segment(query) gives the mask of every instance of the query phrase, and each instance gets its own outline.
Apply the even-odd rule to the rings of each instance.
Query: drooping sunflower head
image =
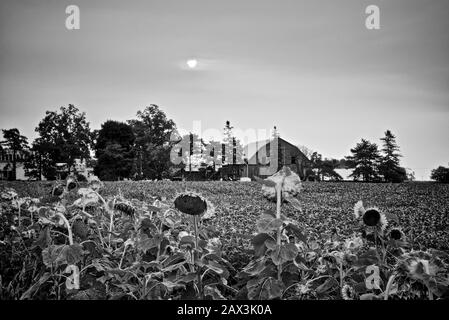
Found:
[[[289,168],[284,166],[281,170],[266,179],[262,187],[262,191],[265,198],[267,198],[272,201],[276,201],[277,197],[276,190],[276,185],[280,186],[282,183],[282,192],[284,200],[287,198],[296,197],[300,192],[302,188],[301,180],[299,176]]]
[[[104,187],[104,185],[102,181],[96,176],[94,175],[90,175],[88,179],[88,186],[92,189],[96,191],[97,191],[103,187]]]
[[[361,217],[359,216],[363,216],[366,210],[365,209],[363,205],[362,199],[354,205],[353,212],[355,218],[358,219]]]
[[[344,246],[347,251],[356,251],[363,247],[364,243],[362,238],[360,237],[351,237],[353,238],[346,239],[345,242]]]
[[[177,196],[174,202],[175,208],[183,213],[194,216],[200,215],[207,211],[207,201],[200,195],[195,193],[187,192],[181,194]]]
[[[51,195],[55,197],[59,197],[59,196],[63,195],[64,191],[65,191],[64,186],[65,185],[59,184],[58,184],[54,186],[52,190]]]
[[[14,189],[10,188],[8,188],[0,194],[1,198],[5,200],[10,200],[18,198],[18,194],[17,193]]]
[[[130,202],[126,201],[118,201],[114,203],[114,209],[129,216],[134,216],[136,210],[132,204]]]
[[[433,267],[429,264],[429,260],[428,260],[416,258],[408,260],[408,265],[407,265],[410,277],[414,279],[422,279],[427,276],[431,276],[435,275],[435,271]]]

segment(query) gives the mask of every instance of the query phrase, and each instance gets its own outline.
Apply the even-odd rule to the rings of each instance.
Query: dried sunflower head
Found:
[[[66,187],[68,191],[70,191],[76,188],[78,185],[76,178],[75,178],[72,176],[70,176],[67,180]]]
[[[11,188],[7,188],[6,190],[1,193],[1,198],[5,200],[9,200],[16,199],[18,196],[17,192],[13,189]]]
[[[177,196],[174,202],[176,208],[183,213],[194,216],[200,215],[207,211],[207,201],[203,197],[198,194],[189,192],[191,193],[183,193]]]
[[[363,247],[364,243],[363,244],[363,239],[360,237],[351,237],[353,238],[346,239],[345,242],[344,246],[346,250],[351,251],[356,251]]]
[[[345,300],[353,300],[355,296],[355,293],[353,288],[347,284],[346,284],[342,287],[341,292],[342,298]]]
[[[125,201],[120,201],[122,202],[115,202],[114,205],[114,209],[123,213],[129,216],[133,216],[135,214],[136,210],[131,204]]]
[[[63,185],[62,184],[58,184],[54,186],[52,190],[51,195],[55,197],[59,197],[59,196],[63,195],[63,194],[65,190]]]
[[[264,197],[268,198],[269,200],[276,201],[277,196],[275,186],[282,184],[282,193],[284,198],[289,198],[294,197],[298,195],[301,189],[301,181],[298,175],[289,168],[284,166],[281,170],[266,179],[266,183],[262,186],[262,190]]]

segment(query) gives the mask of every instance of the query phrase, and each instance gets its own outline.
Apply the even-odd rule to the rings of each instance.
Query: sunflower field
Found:
[[[73,178],[56,182],[5,182],[0,185],[0,300],[21,299],[131,299],[140,300],[163,299],[238,299],[249,300],[289,299],[399,300],[446,299],[449,295],[449,230],[448,226],[449,186],[430,183],[379,184],[361,183],[301,183],[294,173],[284,169],[271,178],[254,182],[133,182],[102,182],[94,178],[80,184]]]

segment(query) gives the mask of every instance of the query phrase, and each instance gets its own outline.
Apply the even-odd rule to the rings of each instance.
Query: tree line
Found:
[[[0,148],[5,147],[13,152],[12,162],[13,172],[11,179],[15,180],[17,161],[16,154],[26,152],[25,171],[27,176],[32,179],[38,180],[44,177],[48,180],[54,180],[61,176],[57,164],[67,164],[66,174],[70,174],[76,160],[87,161],[88,165],[94,168],[94,172],[101,180],[144,179],[159,179],[170,178],[180,169],[192,164],[197,165],[203,161],[202,155],[205,145],[212,146],[208,152],[208,159],[221,158],[221,150],[223,143],[216,141],[205,142],[196,135],[191,133],[185,136],[179,136],[175,122],[167,117],[165,113],[155,104],[148,106],[143,110],[137,112],[136,118],[123,122],[108,120],[102,124],[100,130],[91,130],[90,125],[86,118],[86,114],[71,104],[67,107],[62,107],[57,111],[48,111],[35,129],[39,136],[30,144],[25,136],[21,135],[18,128],[3,130],[4,140],[0,144]],[[226,156],[228,160],[242,157],[242,147],[240,141],[232,136],[232,128],[227,120],[224,130],[224,142],[227,152],[231,149],[231,154]],[[171,160],[171,153],[174,146],[178,145],[180,141],[189,141],[187,147],[178,149],[178,153],[182,160],[180,164],[174,164]],[[239,150],[232,156],[232,149]]]
[[[236,163],[236,157],[240,162],[244,157],[241,144],[232,134],[232,127],[228,120],[225,125],[223,142],[211,141],[205,142],[193,133],[180,138],[175,123],[156,105],[151,105],[136,113],[136,118],[123,122],[108,120],[102,124],[100,130],[92,130],[84,112],[71,104],[67,107],[62,107],[57,111],[48,111],[35,129],[38,136],[32,143],[15,128],[3,130],[4,141],[0,141],[0,150],[6,148],[12,151],[12,179],[15,180],[18,153],[28,152],[24,165],[26,174],[29,178],[38,180],[44,177],[49,181],[58,178],[58,163],[67,164],[68,174],[74,166],[76,159],[87,161],[88,165],[94,167],[94,173],[103,180],[140,179],[159,179],[170,178],[180,169],[195,162],[196,166],[204,160],[203,151],[207,149],[207,156],[214,164],[221,156],[223,143],[226,147],[228,163]],[[370,181],[402,182],[410,178],[404,168],[400,166],[400,149],[396,141],[396,136],[388,129],[381,139],[382,145],[380,151],[377,144],[363,139],[350,150],[351,154],[343,159],[323,159],[322,155],[305,147],[299,148],[311,161],[311,167],[306,175],[313,176],[321,180],[325,177],[335,180],[343,179],[334,169],[341,168],[354,169],[351,175],[355,180]],[[431,179],[447,183],[449,168],[440,167],[432,171]],[[181,163],[175,164],[170,159],[172,150],[180,141],[191,141],[184,147],[178,148],[178,155],[182,157]],[[180,139],[172,139],[176,135]]]
[[[362,138],[360,142],[356,144],[355,148],[350,149],[351,154],[342,159],[333,159],[323,158],[322,154],[315,152],[304,146],[299,146],[300,150],[310,158],[312,164],[307,175],[315,180],[324,180],[324,178],[338,181],[344,179],[337,173],[336,169],[352,169],[351,177],[355,180],[359,180],[367,182],[402,182],[406,180],[411,180],[414,178],[407,173],[406,169],[400,166],[400,157],[403,157],[399,152],[400,149],[396,141],[396,136],[388,129],[381,138],[382,146],[380,150],[378,145]]]

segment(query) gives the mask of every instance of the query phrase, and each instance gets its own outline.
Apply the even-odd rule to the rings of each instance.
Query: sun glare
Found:
[[[190,69],[195,69],[197,67],[198,63],[199,62],[195,59],[191,59],[187,61],[187,64]]]

